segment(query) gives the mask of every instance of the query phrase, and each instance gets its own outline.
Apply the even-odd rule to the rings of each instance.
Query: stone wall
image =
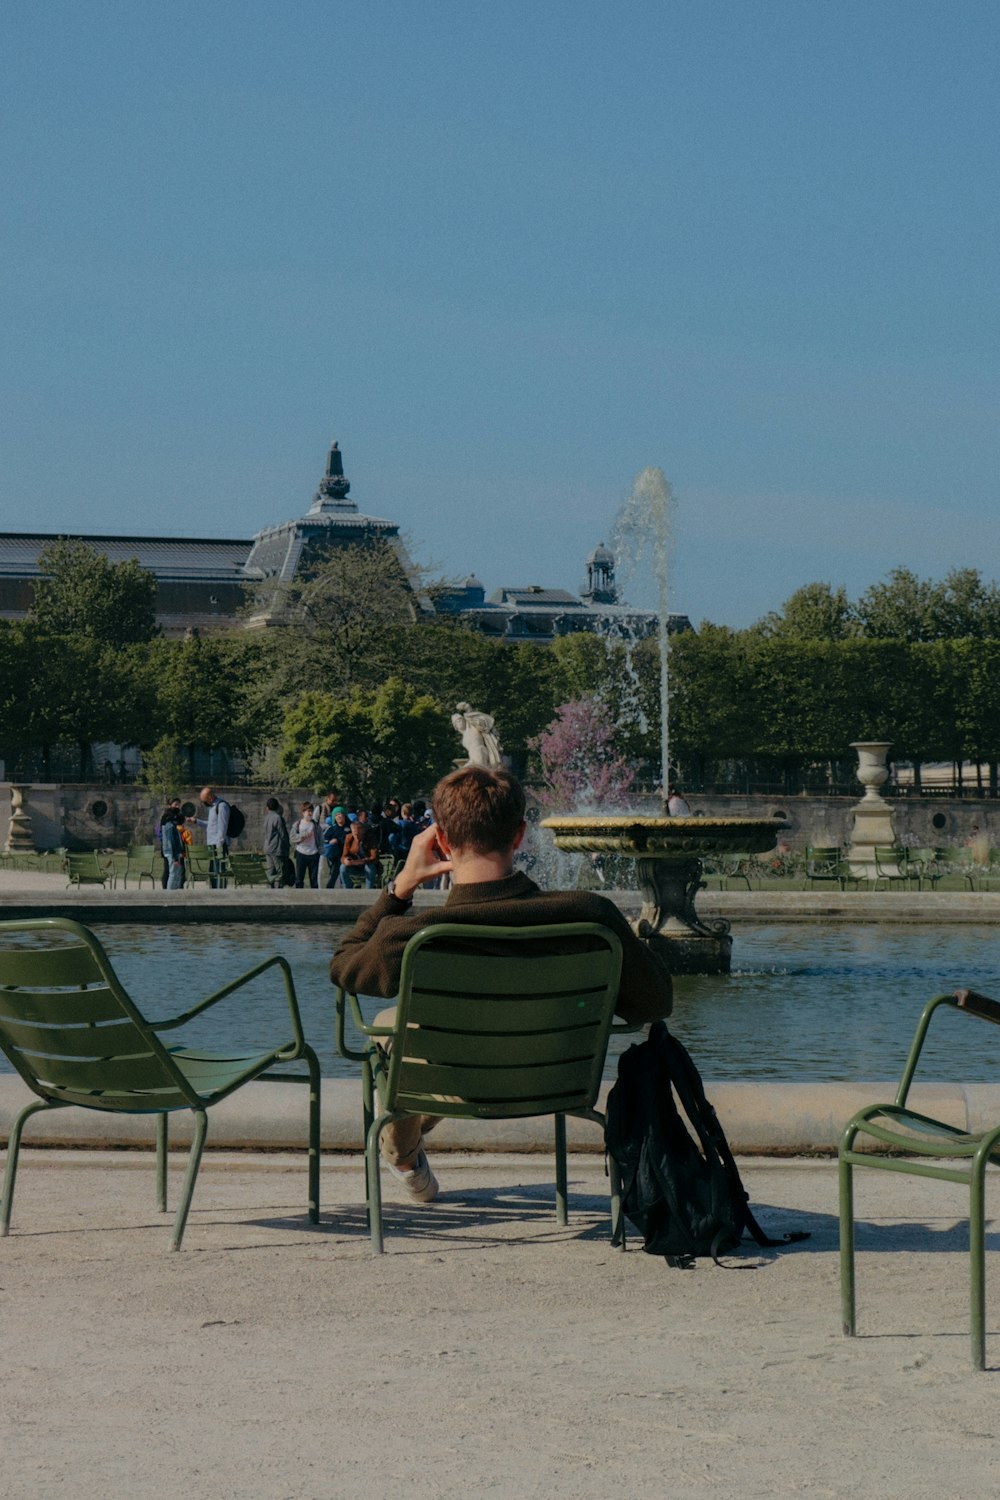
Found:
[[[160,808],[144,787],[131,785],[121,786],[48,785],[32,784],[24,797],[25,809],[31,817],[35,847],[40,850],[64,846],[75,850],[121,848],[133,843],[150,845]],[[216,786],[215,790],[227,800],[238,805],[246,817],[246,830],[238,845],[249,849],[260,846],[265,802],[272,793],[268,788],[257,788]],[[5,846],[10,817],[9,783],[0,782],[0,850]],[[296,790],[279,796],[287,820],[304,799],[313,800],[313,793]],[[196,805],[200,787],[179,791],[184,801]]]
[[[36,848],[122,848],[131,843],[150,843],[158,811],[145,788],[133,786],[32,785],[25,796],[25,807],[31,817]],[[790,824],[785,838],[796,850],[811,845],[842,845],[849,842],[853,810],[859,798],[810,797],[772,798],[741,796],[690,796],[692,811],[709,816],[783,816]],[[991,845],[1000,848],[1000,800],[957,798],[896,798],[890,802],[896,839],[911,845],[963,845],[974,823]],[[244,848],[259,846],[266,798],[272,794],[268,788],[215,788],[244,811],[248,825],[241,843]],[[0,850],[5,846],[10,815],[9,783],[0,782]],[[287,819],[312,792],[296,789],[279,797]],[[199,787],[181,791],[184,800],[196,803]],[[659,810],[652,802],[643,812]]]

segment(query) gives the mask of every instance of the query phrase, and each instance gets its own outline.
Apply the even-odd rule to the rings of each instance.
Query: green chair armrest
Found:
[[[273,955],[180,1015],[161,1021],[152,1021],[148,1023],[153,1030],[164,1031],[182,1026],[274,966],[278,966],[282,972],[286,997],[293,1030],[294,1042],[292,1049],[287,1052],[287,1060],[293,1060],[302,1056],[306,1044],[291,969],[286,959],[280,955]]]
[[[355,1027],[367,1037],[393,1037],[395,1027],[378,1027],[370,1024],[365,1021],[356,993],[347,992],[338,985],[336,995],[336,1043],[338,1054],[348,1060],[363,1061],[368,1057],[370,1049],[359,1051],[350,1047],[346,1039],[346,1005],[350,1004],[352,1021]]]

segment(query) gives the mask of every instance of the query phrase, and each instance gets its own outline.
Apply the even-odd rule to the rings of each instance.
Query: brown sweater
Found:
[[[404,949],[410,937],[425,927],[443,922],[509,926],[528,926],[582,921],[600,923],[615,933],[622,941],[623,963],[616,1013],[627,1021],[639,1024],[668,1016],[672,1008],[671,976],[650,949],[636,937],[626,919],[614,904],[597,894],[582,892],[544,892],[522,872],[495,881],[454,885],[443,908],[416,910],[385,890],[342,940],[330,964],[331,981],[347,991],[391,999],[397,993]]]

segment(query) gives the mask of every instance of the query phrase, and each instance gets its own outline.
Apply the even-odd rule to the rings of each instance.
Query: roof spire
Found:
[[[344,477],[343,458],[337,441],[333,441],[329,451],[325,473],[319,487],[319,496],[335,500],[343,500],[350,492],[350,482]]]

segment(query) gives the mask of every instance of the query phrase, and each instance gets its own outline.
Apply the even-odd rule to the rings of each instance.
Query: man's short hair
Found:
[[[495,769],[472,764],[462,768],[443,778],[434,789],[432,803],[435,818],[453,848],[484,854],[501,852],[510,848],[524,819],[526,795],[517,779],[505,769]]]

